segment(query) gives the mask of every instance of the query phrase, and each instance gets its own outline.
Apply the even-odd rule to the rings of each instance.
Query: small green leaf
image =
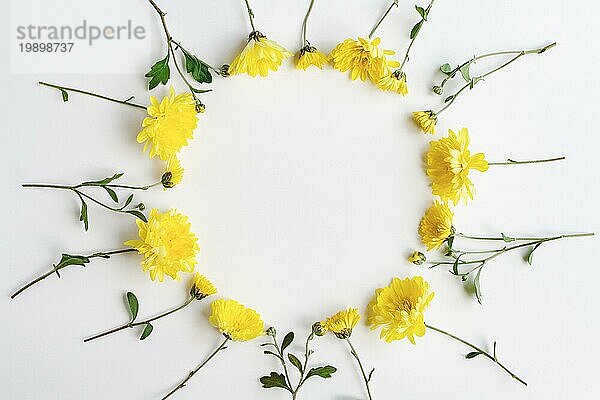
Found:
[[[106,191],[114,202],[118,203],[119,202],[118,197],[114,190],[106,186],[102,186]]]
[[[67,102],[69,98],[69,95],[67,91],[62,89],[60,89],[63,101],[63,102]]]
[[[71,255],[63,253],[61,257],[61,259],[57,266],[58,267],[62,268],[70,265],[74,265],[85,266],[85,264],[89,263],[90,261],[88,257],[77,255]]]
[[[151,334],[153,330],[153,326],[149,323],[148,322],[145,326],[145,327],[140,338],[140,340],[143,340],[147,338]]]
[[[470,82],[471,81],[470,72],[470,63],[468,63],[466,64],[460,68],[460,71],[463,78],[466,82]]]
[[[480,286],[480,279],[481,271],[483,270],[483,266],[481,266],[478,270],[476,274],[473,282],[474,284],[475,294],[479,304],[482,304],[482,294]]]
[[[139,309],[139,303],[137,297],[131,292],[127,292],[126,296],[130,310],[131,314],[131,320],[133,323],[137,317]]]
[[[504,233],[501,233],[501,236],[503,241],[508,243],[511,242],[515,241],[516,239],[505,235]]]
[[[270,351],[266,350],[262,352],[267,355],[272,355],[283,361],[283,360],[279,354],[275,354],[277,353]]]
[[[451,250],[452,250],[452,248],[455,236],[451,235],[453,236],[448,237],[447,240],[448,249]]]
[[[263,388],[273,388],[277,387],[286,389],[290,390],[287,385],[286,380],[284,375],[276,372],[271,372],[269,376],[264,376],[259,379],[263,386]]]
[[[537,243],[528,253],[526,257],[525,258],[528,264],[531,265],[532,265],[533,258],[533,254],[536,249],[541,246],[542,243],[540,242],[541,243]]]
[[[83,182],[82,185],[98,185],[103,186],[101,185],[106,185],[120,178],[125,174],[121,173],[117,173],[113,175],[113,176],[102,179],[103,180],[89,181]]]
[[[200,83],[212,83],[212,76],[210,73],[208,65],[199,60],[197,57],[182,49],[181,49],[185,57],[185,61],[186,71],[191,74],[194,79],[195,80]]]
[[[455,260],[452,269],[452,273],[457,276],[459,275],[459,265],[460,259],[462,255],[461,253]]]
[[[81,202],[81,207],[80,218],[79,220],[83,222],[85,231],[88,231],[89,225],[88,215],[87,206],[86,202],[80,196]]]
[[[446,103],[452,100],[455,96],[456,95],[452,95],[448,96],[448,97],[444,99],[444,103]]]
[[[147,222],[147,219],[145,215],[141,212],[137,210],[129,210],[124,212],[135,216],[145,222]]]
[[[134,197],[134,194],[130,194],[126,200],[123,206],[123,208],[127,207],[132,201]]]
[[[465,357],[467,359],[471,359],[476,357],[484,353],[477,351],[476,351],[468,353]]]
[[[334,367],[329,365],[327,366],[313,368],[309,371],[306,377],[306,379],[307,379],[313,376],[319,376],[323,378],[329,378],[338,370]]]
[[[452,72],[452,68],[450,64],[449,63],[445,63],[440,67],[440,71],[445,74],[450,74]]]
[[[419,6],[415,6],[416,10],[422,18],[422,19],[427,20],[427,14],[425,9]]]
[[[281,353],[283,353],[286,348],[293,342],[294,338],[294,334],[293,332],[289,332],[284,338],[281,347]]]
[[[421,20],[413,27],[410,33],[410,39],[414,39],[418,34],[423,24],[423,20]]]
[[[212,91],[212,89],[204,89],[204,90],[191,87],[190,89],[195,93],[200,94],[207,93]]]
[[[154,89],[159,83],[165,85],[169,81],[170,77],[169,58],[170,58],[168,53],[164,59],[160,60],[154,64],[149,72],[145,74],[145,77],[150,78],[148,86],[150,90]]]
[[[300,374],[303,374],[303,368],[302,364],[298,358],[294,355],[292,353],[288,353],[288,358],[291,363],[299,370]]]
[[[480,81],[484,79],[480,77],[476,77],[472,79],[470,83],[470,90],[472,90],[475,85],[476,84]]]

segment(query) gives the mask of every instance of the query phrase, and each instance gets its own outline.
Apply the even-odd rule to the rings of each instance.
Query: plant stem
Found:
[[[480,240],[501,241],[505,241],[505,238],[512,239],[511,241],[528,241],[535,240],[533,241],[542,240],[548,240],[550,239],[555,240],[561,238],[584,237],[594,236],[594,233],[589,233],[567,234],[543,238],[537,237],[490,237],[474,236],[468,235],[461,233],[455,233],[454,236],[469,239]]]
[[[245,0],[246,5],[250,23],[252,28],[252,32],[255,32],[256,30],[253,18],[254,18],[254,14],[250,6],[249,1],[250,0]]]
[[[307,26],[308,20],[313,8],[315,0],[311,0],[308,10],[304,18],[302,26],[302,40],[301,49],[309,45],[309,43],[307,39]]]
[[[154,317],[141,321],[135,322],[131,321],[127,323],[115,328],[105,332],[85,339],[84,343],[112,334],[127,328],[131,328],[142,325],[145,325],[154,321],[160,319],[176,312],[184,308],[194,301],[195,297],[189,297],[183,304],[179,306],[162,313]]]
[[[351,354],[354,356],[358,363],[363,379],[364,380],[369,400],[372,400],[371,390],[369,385],[370,377],[367,377],[361,361],[356,351],[349,338],[346,339],[346,340],[351,350]]]
[[[459,66],[450,72],[448,76],[442,81],[441,88],[446,83],[448,79],[452,79],[461,68],[473,63],[477,60],[488,57],[502,55],[513,54],[517,54],[517,55],[505,63],[478,77],[473,77],[453,95],[451,95],[447,105],[446,105],[434,114],[438,115],[451,106],[459,95],[467,88],[473,88],[475,84],[487,77],[509,65],[525,55],[532,54],[541,54],[550,49],[556,46],[556,42],[555,42],[543,47],[534,49],[517,51],[506,51],[490,53],[475,57]]]
[[[191,371],[188,375],[182,382],[166,395],[160,400],[164,400],[168,398],[172,395],[178,390],[184,387],[189,380],[202,368],[220,351],[225,349],[227,342],[231,339],[226,338],[222,343],[213,353],[209,355],[207,359],[198,366],[195,370]]]
[[[405,56],[400,66],[397,70],[398,71],[402,71],[405,64],[409,59],[409,53],[416,39],[420,32],[420,28],[414,37],[412,38],[405,54]],[[428,14],[431,9],[433,5],[435,0],[431,0],[431,1],[425,11],[425,15],[429,15]],[[422,24],[425,20],[426,19],[422,19]]]
[[[314,338],[314,334],[310,333],[307,338],[305,344],[305,348],[304,361],[302,369],[303,372],[298,383],[298,384],[292,393],[292,399],[295,400],[298,392],[300,388],[304,383],[306,380],[306,375],[308,362],[310,355],[309,342]]]
[[[276,336],[273,336],[273,342],[276,349],[279,355],[279,357],[283,367],[285,376],[289,390],[292,394],[293,394],[291,381],[283,353],[277,341]]]
[[[44,184],[23,184],[22,187],[27,188],[46,188],[57,189],[72,190],[84,187],[105,187],[123,189],[141,190],[144,191],[162,184],[162,182],[157,182],[150,185],[142,186],[125,185],[111,184],[102,184],[91,182],[84,182],[77,185],[70,186],[68,185]]]
[[[149,0],[150,3],[155,10],[159,14],[163,28],[166,38],[168,53],[172,55],[174,64],[178,73],[188,88],[194,99],[197,104],[202,104],[200,100],[197,97],[193,87],[190,83],[185,76],[178,63],[176,55],[173,46],[174,42],[167,25],[165,16],[166,14],[157,4],[154,0]]]
[[[10,296],[12,300],[21,293],[37,283],[43,280],[53,274],[64,268],[69,265],[63,266],[58,265],[53,268],[53,269],[33,280],[27,284],[22,287]],[[104,252],[100,252],[94,253],[85,257],[89,259],[94,258],[108,258],[113,255],[138,251],[132,248],[130,249],[122,249]]]
[[[57,89],[61,91],[78,93],[87,95],[105,100],[112,102],[118,103],[145,110],[147,109],[147,106],[142,105],[129,102],[129,100],[121,100],[109,97],[92,92],[87,91],[69,87],[62,86],[54,84],[47,83],[42,81],[37,82],[43,86]]]
[[[368,37],[370,40],[379,27],[391,11],[394,6],[398,8],[398,0],[393,0],[392,4],[390,5],[384,14],[373,28],[369,34]]]
[[[438,328],[425,324],[426,327],[433,330],[445,335],[470,347],[479,353],[483,355],[495,363],[512,377],[527,387],[527,383],[512,372],[506,367],[498,361],[494,350],[494,355],[490,354],[484,350],[462,339],[450,333]]]
[[[526,164],[531,164],[542,163],[558,161],[565,160],[565,157],[558,157],[554,158],[546,159],[532,160],[520,161],[516,161],[512,159],[509,159],[505,162],[491,162],[487,164],[489,165],[505,165]]]

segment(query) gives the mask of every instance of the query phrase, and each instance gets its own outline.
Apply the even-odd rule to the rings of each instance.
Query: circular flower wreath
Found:
[[[184,171],[177,156],[193,137],[198,121],[198,114],[206,111],[198,96],[206,92],[194,85],[212,82],[213,75],[224,77],[241,74],[264,77],[276,70],[293,54],[256,29],[251,5],[245,0],[251,29],[246,45],[231,64],[216,68],[201,60],[170,35],[165,14],[153,0],[148,1],[158,14],[164,29],[167,49],[165,57],[154,64],[146,75],[150,90],[169,81],[171,63],[190,92],[177,94],[171,86],[167,96],[160,100],[151,95],[149,107],[74,88],[41,82],[41,84],[59,90],[65,103],[71,93],[85,94],[147,111],[136,139],[151,158],[157,157],[165,163],[165,171],[159,181],[143,186],[120,183],[121,174],[71,185],[47,184],[27,184],[22,186],[63,190],[73,192],[81,203],[80,219],[86,231],[89,227],[88,206],[93,204],[109,211],[134,216],[139,230],[138,238],[126,241],[125,248],[82,255],[64,253],[51,270],[25,285],[13,294],[12,299],[36,283],[71,266],[84,266],[96,258],[109,258],[119,254],[135,252],[142,256],[141,267],[154,280],[163,281],[166,276],[178,281],[181,273],[194,273],[199,246],[187,217],[176,210],[160,211],[152,208],[146,217],[144,203],[133,203],[134,193],[129,193],[122,202],[122,191],[146,191],[154,187],[172,188],[182,182]],[[472,154],[469,147],[469,133],[465,127],[455,132],[450,130],[447,137],[432,141],[425,157],[426,170],[435,200],[420,222],[418,233],[428,251],[441,250],[436,261],[431,261],[420,251],[413,252],[407,260],[417,265],[448,266],[450,273],[472,287],[477,299],[481,302],[480,276],[485,266],[496,257],[513,250],[526,249],[526,261],[531,264],[533,253],[544,243],[570,237],[590,236],[594,233],[554,235],[547,237],[521,237],[505,235],[477,236],[462,233],[455,228],[453,208],[474,198],[475,188],[469,176],[471,170],[485,172],[492,166],[544,163],[565,159],[561,157],[540,160],[488,162],[483,153]],[[301,387],[312,377],[330,378],[337,370],[332,365],[321,365],[309,368],[312,340],[329,332],[347,343],[350,353],[356,360],[369,400],[373,398],[370,385],[374,370],[367,372],[351,340],[352,332],[361,318],[358,308],[349,308],[314,323],[308,331],[303,355],[297,356],[287,350],[294,340],[294,332],[287,333],[279,343],[275,327],[266,328],[258,313],[232,299],[217,299],[210,304],[211,312],[208,321],[223,335],[223,342],[179,384],[162,398],[166,399],[184,387],[191,378],[231,341],[244,342],[266,335],[270,340],[262,344],[265,354],[276,357],[282,366],[282,372],[273,372],[258,379],[264,388],[282,388],[295,400]],[[307,24],[315,2],[311,0],[302,24],[302,40],[294,62],[299,70],[329,65],[342,72],[348,72],[352,80],[371,81],[378,89],[408,95],[406,68],[410,52],[434,5],[434,0],[425,7],[415,6],[419,19],[409,32],[410,41],[401,63],[393,59],[395,52],[381,47],[381,39],[375,36],[377,29],[398,5],[398,0],[392,2],[367,37],[349,38],[340,43],[327,56],[307,40]],[[381,328],[380,337],[387,342],[407,339],[413,344],[430,329],[462,343],[471,349],[466,358],[485,357],[522,384],[527,384],[498,360],[495,341],[491,352],[425,322],[425,313],[435,294],[421,276],[410,278],[393,278],[388,286],[376,290],[366,309],[366,323],[373,331]],[[520,58],[532,54],[541,54],[553,47],[554,43],[537,49],[493,52],[473,57],[455,67],[447,63],[439,67],[444,79],[431,90],[442,96],[446,84],[456,78],[465,80],[464,85],[443,100],[443,106],[437,111],[429,110],[413,112],[415,124],[425,133],[434,134],[439,115],[450,107],[461,93]],[[151,335],[156,321],[217,293],[215,286],[204,276],[196,272],[191,279],[187,299],[180,305],[151,318],[138,319],[139,301],[132,292],[126,294],[131,314],[128,323],[87,338],[87,342],[130,328],[140,327],[140,341]],[[503,63],[475,77],[470,69],[477,60],[501,58]],[[487,247],[481,250],[459,250],[458,241],[499,243],[500,247]],[[97,197],[98,189],[107,193],[107,202]],[[292,366],[298,371],[291,375]]]

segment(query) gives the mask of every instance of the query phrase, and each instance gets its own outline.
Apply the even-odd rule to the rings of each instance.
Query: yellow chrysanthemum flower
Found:
[[[411,343],[415,344],[414,336],[424,336],[426,329],[423,314],[434,296],[434,293],[429,291],[429,285],[421,276],[403,279],[393,278],[390,285],[376,290],[374,298],[368,306],[367,324],[373,329],[383,327],[379,338],[389,342],[407,337]]]
[[[226,337],[235,341],[247,341],[265,334],[265,329],[264,324],[259,314],[255,311],[246,307],[234,300],[224,299],[219,299],[211,302],[211,308],[212,312],[208,321]]]
[[[290,52],[275,42],[269,39],[258,31],[255,31],[250,34],[247,44],[241,53],[234,59],[229,68],[230,75],[233,75],[245,73],[255,78],[259,73],[262,77],[266,77],[270,70],[277,71],[284,60],[293,55]]]
[[[184,169],[181,165],[179,160],[176,156],[172,156],[167,162],[166,170],[161,179],[162,186],[166,189],[171,188],[181,183],[183,177]]]
[[[171,210],[165,213],[161,213],[156,209],[152,209],[149,215],[148,222],[136,221],[139,228],[139,240],[131,240],[124,243],[136,249],[144,258],[141,264],[144,271],[149,273],[152,280],[158,279],[162,283],[165,275],[179,281],[179,272],[193,272],[196,262],[196,256],[199,251],[197,238],[191,230],[191,225],[186,217],[175,210]]]
[[[419,127],[424,133],[435,134],[435,128],[437,121],[437,116],[431,109],[426,111],[422,111],[414,112],[413,115],[414,120]]]
[[[389,60],[388,56],[394,55],[395,51],[383,49],[379,47],[381,38],[369,39],[359,37],[358,40],[348,38],[334,48],[330,54],[330,58],[334,68],[342,72],[351,71],[351,79],[355,81],[358,77],[364,82],[368,77],[373,83],[377,84],[382,77],[390,73],[390,68],[395,68],[400,65],[397,61]]]
[[[144,144],[144,152],[149,148],[149,155],[151,158],[157,155],[163,160],[167,161],[188,144],[188,141],[193,138],[193,133],[197,126],[198,119],[196,109],[196,104],[191,93],[187,93],[176,95],[173,88],[171,86],[169,95],[164,97],[160,103],[154,95],[150,97],[151,104],[147,109],[149,116],[144,119],[142,123],[142,128],[137,137],[137,141]]]
[[[315,66],[322,70],[324,65],[328,64],[329,60],[327,56],[323,53],[319,51],[313,46],[308,45],[301,49],[297,57],[296,64],[297,69],[305,70],[311,66]]]
[[[191,296],[195,297],[197,300],[201,300],[209,296],[217,293],[217,290],[210,280],[204,276],[196,272],[192,279],[192,283],[190,291]]]
[[[377,82],[377,86],[382,90],[387,91],[392,91],[405,96],[408,94],[408,89],[407,84],[406,77],[405,73],[399,70],[393,72],[384,76]]]
[[[453,221],[454,214],[446,203],[442,203],[435,201],[433,205],[426,211],[420,223],[418,231],[422,241],[427,247],[428,251],[434,250],[440,247],[450,236],[454,234]]]
[[[337,337],[341,339],[346,339],[350,337],[354,328],[360,319],[360,315],[358,309],[350,308],[349,309],[340,311],[327,319],[320,324],[324,327],[326,331],[331,331]]]
[[[467,128],[462,128],[457,134],[450,129],[448,137],[436,141],[432,141],[426,157],[426,172],[432,183],[433,194],[440,197],[442,201],[451,201],[456,205],[461,200],[466,203],[468,198],[472,199],[476,189],[468,176],[471,168],[482,172],[488,171],[488,163],[485,159],[483,153],[471,154],[469,148],[469,136]]]
[[[426,262],[426,257],[423,253],[418,251],[414,251],[407,259],[409,262],[415,265],[421,265]]]

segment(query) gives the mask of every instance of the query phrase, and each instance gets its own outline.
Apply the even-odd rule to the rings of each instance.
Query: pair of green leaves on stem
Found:
[[[410,34],[410,38],[411,40],[415,38],[418,34],[424,23],[427,19],[429,12],[429,10],[419,6],[415,6],[415,8],[418,13],[421,17],[421,20],[416,24],[415,24],[411,30]]]
[[[286,334],[280,348],[274,343],[265,343],[260,346],[273,346],[276,351],[265,350],[263,354],[271,355],[277,358],[284,365],[288,361],[297,369],[300,375],[299,384],[296,389],[309,378],[317,376],[323,378],[330,378],[338,370],[334,367],[329,365],[312,368],[306,372],[305,367],[297,356],[290,352],[287,353],[287,361],[285,359],[285,351],[292,343],[294,339],[294,333],[290,332]],[[290,387],[291,384],[283,373],[271,372],[268,376],[264,376],[259,379],[264,388],[282,388],[287,390],[291,393],[294,393],[294,388]],[[313,351],[309,349],[307,344],[305,357],[307,361]],[[308,341],[312,340],[312,332]]]
[[[135,294],[131,292],[127,292],[126,296],[129,307],[130,313],[131,315],[130,324],[134,323],[138,315],[139,307],[139,302]],[[144,340],[152,333],[153,327],[151,323],[146,323],[142,333],[139,340]]]
[[[453,79],[459,71],[462,77],[469,85],[469,89],[473,89],[474,85],[484,79],[480,77],[471,77],[470,66],[474,63],[473,59],[465,63],[454,68],[449,63],[445,63],[440,67],[440,71],[445,74],[448,78]],[[444,103],[450,101],[455,97],[452,95],[447,97],[444,101]]]
[[[212,76],[208,65],[184,49],[178,46],[178,49],[184,54],[186,72],[190,74],[195,81],[199,83],[212,83]],[[149,84],[149,90],[152,90],[160,84],[166,85],[170,78],[170,65],[169,67],[171,53],[168,53],[165,58],[160,60],[153,65],[150,70],[145,76],[150,79]],[[189,88],[196,93],[203,93],[207,91],[193,88]]]

